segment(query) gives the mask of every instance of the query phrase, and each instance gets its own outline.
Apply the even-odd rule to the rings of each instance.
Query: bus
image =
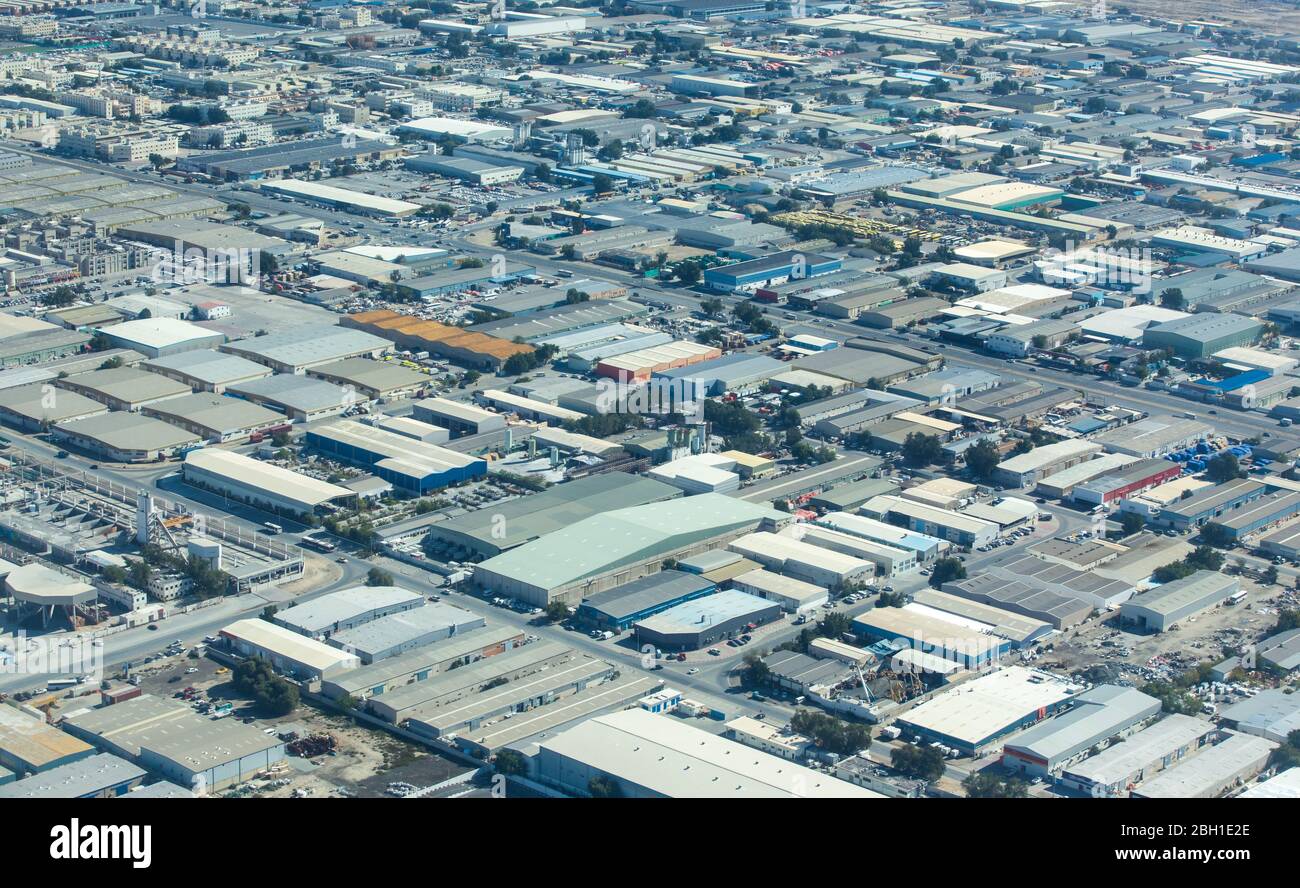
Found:
[[[303,536],[300,540],[299,545],[306,548],[325,553],[333,552],[337,548],[335,544],[327,540],[318,537],[308,536]]]
[[[266,532],[272,535],[277,535],[283,533],[283,528],[278,524],[270,522],[266,522],[262,526]]]
[[[1238,604],[1246,599],[1247,592],[1243,590],[1235,593],[1225,600],[1225,604],[1230,606]]]

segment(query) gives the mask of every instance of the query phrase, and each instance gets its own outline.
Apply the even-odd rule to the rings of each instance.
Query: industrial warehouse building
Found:
[[[1198,799],[1214,798],[1252,778],[1266,767],[1273,752],[1279,744],[1255,736],[1227,731],[1228,737],[1131,790],[1130,798]]]
[[[172,454],[181,448],[199,443],[199,436],[162,420],[136,413],[124,412],[112,412],[57,425],[51,431],[52,440],[114,462],[136,462],[153,461]]]
[[[377,357],[392,348],[391,342],[361,331],[337,326],[319,325],[304,325],[293,330],[238,340],[221,346],[221,351],[239,356],[272,368],[278,372],[296,374],[318,366],[358,357]]]
[[[1253,345],[1263,333],[1264,325],[1252,318],[1232,313],[1202,312],[1180,318],[1151,325],[1142,332],[1142,344],[1149,349],[1170,349],[1180,358],[1202,359],[1229,348]]]
[[[1030,726],[1068,706],[1078,688],[1056,676],[1012,665],[945,691],[905,713],[895,722],[906,734],[920,736],[925,742],[940,742],[968,755],[975,755],[993,746],[999,739],[1016,730]]]
[[[124,322],[101,328],[98,332],[110,341],[113,347],[131,349],[149,358],[157,358],[202,349],[211,349],[225,342],[224,334],[206,329],[188,321],[162,317],[155,317]]]
[[[1120,620],[1146,631],[1163,632],[1183,621],[1220,605],[1240,589],[1240,580],[1214,571],[1200,570],[1188,576],[1165,584],[1132,599],[1121,606]]]
[[[861,515],[838,512],[832,512],[815,519],[815,524],[846,534],[859,537],[913,553],[918,564],[928,564],[950,549],[950,544],[945,540]]]
[[[814,610],[827,602],[830,594],[826,588],[764,569],[756,569],[737,575],[732,581],[732,588],[778,604],[788,613],[801,613]]]
[[[1069,711],[1048,721],[1037,724],[1004,746],[1002,763],[1005,768],[1044,779],[1056,778],[1065,767],[1086,757],[1093,749],[1126,737],[1137,727],[1161,714],[1161,701],[1133,689],[1114,685],[1099,685],[1076,696]]]
[[[780,618],[783,610],[779,604],[736,590],[727,590],[680,604],[634,623],[635,636],[639,644],[651,644],[660,649],[674,651],[697,650],[720,642]]]
[[[277,670],[298,679],[312,681],[336,675],[362,665],[357,655],[330,646],[268,621],[254,618],[238,621],[220,630],[219,635],[229,649],[243,656],[264,658]]]
[[[1253,479],[1243,478],[1197,489],[1190,496],[1184,497],[1166,505],[1150,518],[1151,524],[1181,532],[1202,526],[1240,508],[1244,505],[1265,495],[1267,488],[1263,482]]]
[[[279,514],[301,517],[312,515],[331,504],[354,500],[356,494],[351,490],[233,452],[210,448],[203,448],[187,453],[181,469],[182,478],[188,484]]]
[[[1094,756],[1067,765],[1060,774],[1059,781],[1062,785],[1085,793],[1094,798],[1126,797],[1129,789],[1203,748],[1218,729],[1210,723],[1188,715],[1171,714],[1142,731],[1127,737],[1123,743],[1111,745]]]
[[[969,669],[978,669],[998,660],[1011,650],[1011,642],[992,633],[990,626],[914,603],[900,607],[876,607],[856,617],[852,623],[855,634],[874,641],[883,641],[898,650],[910,650],[939,657]]]
[[[12,706],[4,705],[0,707],[0,765],[17,775],[43,773],[59,767],[89,758],[95,754],[94,747],[47,724],[42,720],[27,714]]]
[[[888,519],[912,531],[941,539],[966,548],[975,548],[992,542],[998,538],[1000,529],[997,524],[966,514],[928,505],[898,496],[884,495],[872,499],[861,507],[862,514],[883,521]]]
[[[283,417],[275,412],[239,399],[206,392],[198,392],[145,406],[140,410],[144,415],[165,421],[189,432],[210,443],[220,443],[246,439],[254,433],[283,423]]]
[[[359,627],[381,618],[422,607],[424,599],[420,593],[394,586],[358,586],[332,592],[276,613],[272,619],[277,625],[312,639],[327,640],[335,634]]]
[[[308,375],[345,387],[349,387],[365,400],[400,398],[416,393],[429,383],[429,375],[399,365],[393,361],[379,361],[363,358],[352,358],[310,368]]]
[[[57,380],[56,385],[97,401],[116,411],[135,411],[144,406],[160,401],[190,394],[191,390],[188,385],[160,375],[131,367],[119,367],[94,371]]]
[[[1013,647],[1022,648],[1050,634],[1054,629],[1049,623],[1021,615],[999,607],[932,589],[924,588],[913,594],[913,603],[960,618],[988,626],[988,631],[1011,642]]]
[[[311,422],[337,415],[365,400],[351,390],[320,379],[288,374],[278,374],[268,377],[229,385],[226,393],[278,413],[277,419],[283,422],[283,417],[300,422]]]
[[[365,467],[407,494],[421,496],[457,483],[486,475],[488,466],[483,459],[475,458],[438,446],[349,420],[344,420],[309,430],[305,437],[307,445],[334,458]]]
[[[525,545],[519,546],[475,566],[474,583],[484,588],[543,608],[556,599],[576,606],[583,598],[659,571],[664,559],[681,558],[723,546],[732,539],[763,527],[776,528],[791,520],[790,515],[720,494],[705,494],[609,511],[573,523]]]
[[[1265,496],[1246,504],[1214,523],[1225,530],[1229,538],[1238,543],[1249,536],[1271,528],[1300,514],[1300,492],[1292,491],[1283,491]]]
[[[0,780],[0,800],[26,798],[65,799],[100,798],[113,798],[125,795],[144,780],[147,774],[142,768],[112,754],[101,753],[72,763],[66,764],[16,782],[5,784]]]
[[[576,616],[579,621],[603,630],[625,631],[638,621],[686,602],[709,595],[717,591],[715,584],[697,575],[677,570],[666,570],[637,579],[620,587],[598,593],[587,599],[579,606]]]
[[[531,346],[494,335],[482,325],[474,331],[384,309],[341,316],[340,326],[366,332],[413,352],[424,352],[472,368],[496,371],[513,356],[531,354],[533,350]],[[404,280],[401,286],[417,298],[464,290],[480,284],[500,283],[489,268],[466,268],[447,272],[442,275]],[[520,274],[520,268],[516,267],[512,274]]]
[[[671,717],[632,709],[587,720],[538,744],[537,780],[564,792],[586,795],[593,777],[605,777],[618,786],[622,796],[632,798],[728,797],[733,798],[884,798],[874,792],[755,749],[750,749]]]
[[[1172,452],[1184,449],[1208,438],[1213,434],[1214,428],[1200,421],[1157,414],[1101,433],[1093,438],[1094,442],[1101,445],[1107,452],[1147,458],[1161,457]]]
[[[876,564],[788,536],[764,531],[760,531],[734,540],[727,546],[733,551],[775,572],[782,573],[828,589],[840,589],[853,582],[869,582],[876,572]]]
[[[199,715],[182,702],[147,694],[110,705],[69,713],[62,723],[65,730],[75,737],[198,792],[216,792],[248,780],[285,760],[285,742],[235,718],[213,720]]]
[[[330,644],[358,655],[362,663],[367,665],[449,637],[483,627],[486,622],[482,616],[442,603],[430,603],[423,606],[403,610],[373,619],[360,625],[334,632],[329,639]]]
[[[429,526],[429,538],[457,553],[474,554],[491,557],[587,518],[609,511],[673,499],[683,495],[679,489],[647,477],[618,472],[607,472],[569,481],[528,496],[495,504],[492,508],[468,512]]]
[[[259,379],[271,375],[273,369],[240,357],[211,350],[195,350],[144,361],[141,366],[148,370],[180,382],[194,389],[222,394],[227,386]]]
[[[482,434],[494,431],[505,429],[507,424],[504,416],[472,405],[438,397],[418,400],[413,406],[412,415],[416,420],[449,429],[453,437]]]
[[[7,424],[25,431],[41,431],[51,425],[107,414],[108,408],[102,403],[74,392],[56,389],[50,382],[18,386],[0,391],[0,418]]]
[[[1280,743],[1286,742],[1293,731],[1300,730],[1300,702],[1293,693],[1288,693],[1286,688],[1272,688],[1261,691],[1255,696],[1224,708],[1219,715],[1225,724],[1239,731]]]
[[[349,696],[359,701],[394,691],[446,671],[454,666],[460,667],[513,649],[525,643],[525,633],[509,626],[489,626],[467,631],[392,657],[386,658],[322,682],[322,693],[331,700]]]
[[[1023,487],[1037,483],[1043,477],[1086,461],[1102,449],[1100,444],[1078,439],[1068,439],[1057,443],[1039,446],[1026,453],[1014,456],[998,464],[994,473],[995,480],[1009,487]]]

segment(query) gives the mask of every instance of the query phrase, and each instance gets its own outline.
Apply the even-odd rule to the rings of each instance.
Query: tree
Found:
[[[1278,582],[1279,572],[1276,565],[1269,565],[1262,574],[1262,583],[1269,585],[1273,585]]]
[[[837,640],[852,630],[852,619],[848,614],[837,612],[831,612],[819,623],[818,630],[821,636]]]
[[[1023,780],[1013,778],[1002,779],[993,774],[984,771],[971,774],[961,783],[969,798],[1026,798],[1028,794],[1028,786]]]
[[[603,194],[614,191],[614,180],[606,174],[602,173],[596,173],[592,179],[592,189],[595,194]]]
[[[1277,622],[1274,628],[1274,633],[1289,631],[1293,629],[1300,628],[1300,609],[1281,609],[1279,613]]]
[[[1237,456],[1225,450],[1207,462],[1205,472],[1205,478],[1215,483],[1222,483],[1244,477]]]
[[[507,748],[499,750],[494,758],[493,763],[497,772],[506,776],[525,775],[528,771],[527,761],[523,755],[515,750]]]
[[[290,713],[298,706],[299,692],[296,685],[275,674],[271,663],[262,657],[253,656],[237,664],[232,673],[232,683],[237,691],[252,696],[257,705],[270,716],[281,716]]]
[[[744,657],[745,668],[742,672],[742,680],[749,687],[762,687],[772,678],[770,669],[761,656],[755,652],[751,652]]]
[[[833,716],[810,709],[798,709],[790,721],[789,726],[790,730],[808,737],[822,750],[844,756],[855,755],[869,746],[871,739],[870,729],[863,725],[843,721]]]
[[[557,600],[548,603],[545,609],[545,616],[548,621],[553,623],[561,621],[565,619],[569,616],[569,608],[564,602]]]
[[[1186,300],[1184,295],[1180,288],[1175,288],[1164,289],[1159,295],[1159,301],[1161,306],[1167,308],[1180,311],[1185,309],[1186,305]]]
[[[944,453],[942,446],[937,436],[929,435],[919,432],[912,432],[906,436],[902,448],[903,459],[910,465],[917,466],[931,465],[941,461]]]
[[[973,477],[980,480],[984,480],[990,477],[994,469],[1001,460],[1001,455],[997,447],[992,441],[986,439],[977,442],[965,451],[965,462]]]
[[[929,579],[931,587],[938,589],[945,583],[965,579],[967,575],[965,565],[960,559],[953,557],[947,557],[936,560]]]
[[[927,746],[903,745],[895,748],[891,754],[891,766],[905,776],[932,782],[942,776],[945,770],[944,756],[938,750]]]
[[[698,283],[702,276],[702,272],[698,262],[690,261],[684,261],[677,265],[675,271],[677,279],[687,286],[692,286]]]
[[[371,567],[367,574],[366,585],[374,587],[383,586],[392,586],[396,584],[392,574],[378,567]]]
[[[1205,545],[1220,548],[1227,548],[1232,546],[1236,540],[1230,530],[1225,526],[1216,522],[1210,522],[1203,526],[1200,531],[1199,538]]]
[[[1120,522],[1123,535],[1127,537],[1140,532],[1145,526],[1145,519],[1139,514],[1135,512],[1124,512],[1121,516]]]

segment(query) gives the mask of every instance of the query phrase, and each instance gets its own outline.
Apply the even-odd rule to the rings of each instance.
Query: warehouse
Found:
[[[275,412],[239,399],[206,392],[199,392],[145,406],[141,414],[168,422],[198,436],[209,443],[221,443],[246,439],[254,433],[283,423],[283,417]]]
[[[340,460],[364,466],[405,493],[418,496],[487,474],[487,465],[484,460],[466,456],[457,452],[353,421],[343,420],[307,432],[305,439],[308,446]]]
[[[1256,658],[1261,667],[1281,675],[1286,675],[1300,667],[1300,628],[1275,634],[1259,642],[1256,649]]]
[[[293,421],[308,423],[338,415],[364,401],[354,391],[320,379],[290,374],[278,374],[268,377],[227,386],[227,394],[259,406],[255,408],[275,418],[276,422],[283,422],[286,416]]]
[[[835,659],[818,659],[796,651],[782,650],[772,653],[763,659],[769,670],[769,681],[778,687],[797,695],[814,688],[827,691],[855,674],[845,663]]]
[[[891,546],[823,527],[807,525],[799,525],[786,529],[783,534],[814,546],[870,562],[875,566],[874,576],[892,578],[909,572],[917,568],[916,556],[912,551]]]
[[[290,179],[260,182],[259,187],[261,191],[277,194],[358,214],[390,218],[399,218],[411,215],[422,209],[420,204],[373,195],[319,183]]]
[[[1055,779],[1066,767],[1087,757],[1092,750],[1124,740],[1136,728],[1161,714],[1161,701],[1133,689],[1112,685],[1098,685],[1074,697],[1071,710],[1034,726],[1003,747],[1002,766],[1011,771],[1045,779]]]
[[[385,694],[369,698],[367,708],[374,715],[392,724],[400,726],[409,719],[477,694],[488,684],[504,684],[569,663],[580,656],[564,644],[546,641],[537,641],[455,669],[451,669]]]
[[[878,794],[758,750],[754,750],[672,718],[635,709],[589,719],[560,734],[544,738],[539,744],[537,779],[547,785],[574,795],[588,795],[591,780],[599,775],[613,781],[624,798],[652,798],[725,797],[734,798],[884,798]]]
[[[680,604],[635,623],[633,629],[638,644],[651,644],[663,650],[685,651],[702,649],[781,618],[782,605],[736,590],[725,590],[709,596]]]
[[[643,382],[659,371],[701,363],[721,356],[722,352],[715,346],[684,341],[670,341],[605,357],[594,366],[596,375],[624,382]]]
[[[587,518],[609,511],[673,499],[682,496],[679,489],[643,476],[635,476],[620,472],[609,472],[588,476],[552,486],[538,493],[496,504],[492,508],[468,512],[429,526],[429,539],[447,547],[454,556],[473,554],[492,557]]]
[[[265,620],[255,618],[238,621],[220,630],[219,634],[228,648],[246,657],[262,657],[278,670],[301,680],[313,681],[337,675],[360,666],[361,662],[355,654],[340,650]]]
[[[1227,707],[1221,711],[1220,716],[1225,724],[1244,733],[1264,738],[1277,743],[1285,743],[1293,731],[1300,730],[1300,699],[1283,687],[1261,690],[1257,695]]]
[[[1059,630],[1074,626],[1090,617],[1094,609],[1092,604],[1077,597],[1046,589],[1040,585],[1013,581],[991,573],[983,573],[960,581],[942,584],[942,591],[956,596],[996,607],[1046,623]]]
[[[836,531],[912,552],[919,564],[928,564],[951,548],[951,544],[940,538],[916,532],[861,515],[838,512],[832,512],[817,518],[814,523]]]
[[[291,331],[275,333],[240,340],[223,345],[220,350],[270,367],[279,372],[297,374],[318,366],[356,357],[377,357],[393,348],[391,342],[365,332],[327,325],[303,325]]]
[[[329,639],[329,644],[357,655],[365,666],[447,638],[484,627],[487,623],[482,617],[465,610],[441,603],[430,603],[425,605],[378,617],[361,625],[335,632]]]
[[[1136,461],[1136,457],[1120,454],[1106,454],[1077,464],[1069,468],[1054,472],[1039,479],[1035,491],[1043,497],[1054,499],[1062,499],[1070,496],[1078,486]],[[1174,466],[1176,471],[1181,471],[1180,467]]]
[[[724,395],[729,392],[743,395],[766,389],[772,377],[786,370],[786,365],[774,358],[763,355],[740,353],[733,353],[689,366],[654,372],[653,377],[660,386],[667,385],[684,399],[690,400]]]
[[[460,733],[462,729],[477,730],[506,717],[544,706],[562,697],[569,697],[600,685],[617,676],[615,666],[586,655],[578,655],[565,662],[520,678],[499,684],[487,683],[479,692],[455,701],[433,706],[419,707],[407,714],[403,724],[406,729],[426,737],[441,738]]]
[[[222,394],[227,386],[263,378],[274,372],[266,366],[239,357],[211,350],[196,350],[145,361],[141,366],[145,369],[182,383],[194,389]]]
[[[213,719],[202,717],[182,702],[146,694],[109,706],[70,712],[62,726],[71,734],[106,751],[137,764],[199,794],[217,792],[251,779],[285,760],[285,742],[235,718]]]
[[[230,451],[211,448],[201,448],[187,453],[181,468],[182,479],[188,484],[274,513],[298,517],[310,516],[332,505],[354,501],[356,495],[351,490]]]
[[[1008,556],[982,566],[983,573],[1010,584],[1017,584],[1075,599],[1095,609],[1106,609],[1116,607],[1131,597],[1134,591],[1134,584],[1126,581],[1105,579],[1094,569],[1076,569],[1068,565],[1022,553]],[[970,578],[977,581],[982,577]]]
[[[875,575],[876,567],[873,563],[783,535],[763,531],[740,537],[729,544],[728,548],[771,570],[829,589],[841,589],[854,582],[869,582]]]
[[[146,405],[160,401],[190,394],[191,390],[188,385],[147,371],[130,367],[119,367],[94,371],[58,380],[56,385],[100,402],[117,411],[135,411]]]
[[[1120,620],[1142,630],[1163,633],[1183,621],[1200,614],[1221,604],[1240,589],[1240,580],[1215,571],[1199,570],[1191,575],[1165,584],[1125,602],[1121,607]]]
[[[1210,723],[1187,715],[1171,714],[1145,729],[1127,737],[1123,743],[1113,744],[1095,755],[1067,765],[1060,774],[1059,781],[1062,785],[1085,793],[1094,798],[1127,797],[1130,788],[1204,748],[1218,729]]]
[[[681,457],[650,469],[645,473],[650,477],[679,488],[688,495],[706,492],[725,493],[740,490],[740,475],[730,470],[736,467],[735,461],[717,454],[700,453]]]
[[[1072,497],[1075,501],[1088,506],[1107,505],[1137,494],[1177,478],[1182,474],[1182,468],[1179,464],[1157,459],[1142,459],[1128,464],[1119,470],[1078,485],[1072,490]]]
[[[366,163],[394,159],[404,152],[401,146],[378,140],[351,138],[347,134],[304,139],[293,143],[281,143],[248,149],[213,152],[200,152],[177,161],[178,169],[198,171],[225,181],[249,180],[285,174],[293,167],[307,169],[320,169],[332,163]]]
[[[329,699],[339,699],[350,696],[359,701],[384,694],[427,679],[433,675],[511,650],[525,643],[525,633],[518,629],[506,626],[491,626],[465,632],[396,656],[390,657],[322,682],[322,693]]]
[[[149,358],[158,358],[201,349],[210,349],[220,345],[226,340],[224,334],[205,329],[188,321],[159,317],[128,321],[103,328],[97,331],[111,342],[113,347],[132,349]]]
[[[108,412],[108,408],[100,402],[73,392],[59,389],[50,383],[33,383],[0,391],[0,417],[7,424],[26,431],[42,431],[55,424],[99,416]]]
[[[999,607],[928,588],[923,588],[912,594],[913,603],[957,617],[988,625],[992,633],[1011,642],[1015,648],[1024,648],[1052,633],[1053,629],[1049,623],[1021,615]]]
[[[975,548],[992,542],[998,538],[1000,528],[996,524],[960,513],[930,506],[899,497],[887,495],[875,498],[862,506],[860,511],[868,517],[906,523],[902,525],[913,531],[941,539],[966,548]]]
[[[354,390],[366,400],[400,398],[415,394],[429,384],[429,375],[386,361],[378,361],[362,358],[353,358],[310,368],[308,375]]]
[[[1300,768],[1292,768],[1276,775],[1266,780],[1261,781],[1251,786],[1235,798],[1240,799],[1300,799]]]
[[[521,419],[542,422],[552,425],[559,425],[566,421],[575,421],[583,419],[583,415],[575,411],[495,389],[487,389],[475,393],[475,398],[483,405],[494,409],[502,414],[513,414]]]
[[[1261,538],[1258,542],[1258,548],[1265,554],[1271,557],[1281,557],[1291,561],[1300,560],[1300,525],[1289,525],[1275,530]]]
[[[1228,732],[1227,738],[1174,767],[1170,768],[1132,790],[1130,797],[1152,799],[1198,799],[1215,798],[1250,779],[1264,769],[1278,744],[1255,736]]]
[[[374,422],[376,426],[387,431],[427,443],[442,445],[447,443],[450,439],[450,433],[448,429],[400,416],[389,416],[380,418]]]
[[[1011,732],[1031,725],[1068,706],[1078,688],[1053,675],[1016,666],[1011,666],[970,681],[940,694],[901,716],[896,723],[906,734],[916,734],[928,742],[940,742],[968,755],[974,755],[993,746],[997,740]]]
[[[787,613],[799,614],[811,611],[827,603],[829,596],[826,588],[764,569],[756,569],[736,576],[732,581],[732,588],[778,604]]]
[[[1213,427],[1200,421],[1161,415],[1155,415],[1101,433],[1091,439],[1109,453],[1117,453],[1146,458],[1162,457],[1169,453],[1187,448],[1209,438],[1214,432]]]
[[[1263,325],[1252,318],[1230,313],[1204,312],[1182,318],[1152,325],[1143,332],[1142,341],[1144,346],[1151,349],[1171,349],[1178,357],[1201,359],[1228,348],[1253,345],[1263,333]]]
[[[885,642],[898,649],[931,654],[956,663],[968,669],[979,669],[998,661],[1010,651],[1012,645],[1007,639],[995,636],[990,625],[914,603],[900,607],[876,607],[856,617],[852,623],[854,633],[869,640]]]
[[[686,602],[712,594],[717,591],[716,584],[697,575],[677,570],[666,570],[637,579],[620,587],[598,593],[583,601],[576,612],[577,621],[602,630],[625,631],[638,621]]]
[[[199,436],[158,419],[136,413],[114,412],[59,424],[51,430],[51,439],[113,462],[138,462],[153,461],[174,454],[178,449],[201,442]]]
[[[425,603],[422,594],[396,586],[356,586],[328,593],[276,613],[272,620],[279,626],[315,640],[328,640],[335,634],[359,627],[381,618],[421,608]]]
[[[1103,448],[1095,442],[1075,439],[1068,439],[1057,443],[1038,446],[1026,453],[1016,455],[998,464],[994,473],[995,480],[1009,487],[1023,487],[1034,484],[1043,477],[1086,461]]]
[[[101,753],[84,759],[57,767],[26,779],[0,786],[0,800],[25,798],[58,799],[111,798],[123,796],[142,783],[147,774],[144,770],[116,756],[106,753]]]
[[[842,267],[841,260],[816,254],[784,251],[775,254],[743,262],[709,268],[704,271],[704,284],[710,289],[727,292],[747,291],[752,292],[761,287],[782,283],[791,279],[809,278],[837,271]]]
[[[92,757],[96,752],[90,745],[31,716],[12,706],[0,704],[0,765],[18,775],[38,774]]]
[[[529,543],[514,548],[475,567],[474,582],[482,587],[542,608],[557,599],[575,605],[583,598],[658,571],[665,558],[680,558],[725,545],[728,541],[760,528],[777,528],[791,519],[787,514],[719,494],[708,493],[609,511],[577,521]]]
[[[498,185],[518,180],[524,173],[523,166],[505,166],[488,163],[470,158],[452,157],[441,155],[407,158],[404,164],[406,169],[418,172],[430,172],[450,178],[461,179],[476,185]]]
[[[1294,518],[1300,511],[1300,492],[1290,491],[1280,491],[1260,498],[1236,510],[1221,520],[1213,523],[1225,530],[1229,538],[1239,543],[1248,537]]]
[[[876,496],[895,494],[899,491],[898,482],[885,478],[866,478],[856,481],[837,485],[806,500],[808,505],[828,513],[851,512]]]
[[[485,410],[476,406],[439,397],[421,399],[413,404],[412,416],[417,420],[449,429],[453,437],[483,434],[489,432],[505,429],[507,425],[506,418],[500,414]]]
[[[1200,527],[1224,515],[1228,514],[1265,495],[1267,488],[1265,484],[1255,479],[1237,479],[1208,487],[1201,488],[1189,495],[1167,505],[1149,519],[1152,524],[1181,532]]]

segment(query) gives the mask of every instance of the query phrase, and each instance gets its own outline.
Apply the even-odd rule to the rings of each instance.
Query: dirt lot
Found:
[[[1267,0],[1141,0],[1127,5],[1139,14],[1182,21],[1200,20],[1235,25],[1245,25],[1272,34],[1297,32],[1300,28],[1300,10],[1295,3],[1271,2]],[[1112,4],[1116,7],[1126,5],[1120,0]]]

